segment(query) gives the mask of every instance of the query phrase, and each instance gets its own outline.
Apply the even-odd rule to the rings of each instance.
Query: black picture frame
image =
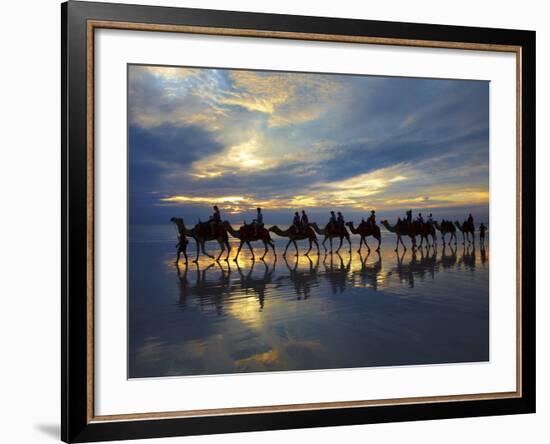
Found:
[[[528,413],[535,412],[535,110],[535,32],[528,31],[314,17],[114,4],[70,1],[61,5],[62,102],[62,216],[62,326],[61,436],[64,442],[82,442],[299,428]],[[315,410],[244,413],[224,415],[109,421],[94,421],[89,415],[88,377],[91,371],[87,357],[87,346],[90,333],[87,301],[88,287],[88,259],[87,227],[88,219],[87,146],[89,136],[87,130],[87,24],[88,20],[97,20],[251,30],[342,36],[366,36],[375,38],[510,45],[521,48],[521,266],[521,396],[513,398],[331,408]]]

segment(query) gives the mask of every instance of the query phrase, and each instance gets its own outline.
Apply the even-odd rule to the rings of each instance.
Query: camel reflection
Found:
[[[202,310],[213,308],[217,315],[225,314],[224,305],[241,302],[239,298],[257,297],[258,311],[265,311],[269,297],[302,300],[309,300],[319,288],[325,288],[331,295],[339,295],[345,292],[347,286],[366,288],[382,291],[406,287],[413,288],[418,284],[427,280],[437,280],[437,273],[459,270],[474,272],[476,267],[485,266],[488,260],[487,251],[484,246],[480,247],[480,261],[478,261],[476,247],[465,245],[459,253],[453,245],[445,245],[439,248],[435,246],[420,248],[414,251],[398,251],[374,252],[364,255],[332,254],[285,258],[283,267],[277,270],[277,260],[255,260],[231,264],[220,262],[209,263],[201,262],[183,267],[176,264],[178,280],[179,306],[185,308],[192,303]]]
[[[222,316],[224,304],[243,295],[247,297],[251,293],[258,297],[260,312],[264,308],[266,292],[268,287],[272,282],[272,277],[276,268],[276,259],[270,267],[265,261],[253,261],[248,271],[244,272],[238,263],[235,265],[239,278],[231,281],[232,271],[231,266],[227,263],[226,268],[219,262],[209,264],[201,269],[199,263],[195,264],[196,271],[194,280],[189,278],[191,267],[176,265],[179,287],[179,305],[183,308],[187,307],[189,298],[193,299],[202,308],[214,307],[217,314]],[[263,262],[264,272],[262,276],[253,276],[256,262]],[[213,279],[210,272],[217,269],[221,272]]]
[[[319,256],[317,254],[315,264],[309,256],[305,256],[308,264],[308,268],[304,269],[299,267],[299,260],[296,258],[292,267],[285,256],[284,260],[289,273],[288,276],[282,276],[277,280],[280,282],[288,279],[291,283],[297,300],[307,299],[310,297],[312,288],[318,285]]]
[[[349,255],[346,263],[341,255],[338,252],[336,255],[330,254],[325,256],[323,260],[324,272],[322,276],[327,280],[334,295],[343,293],[346,287],[348,273],[349,273],[351,265],[351,255]],[[338,263],[334,260],[334,256],[338,256]],[[328,256],[330,259],[326,260]]]
[[[229,266],[225,270],[222,266],[220,262],[210,264],[201,270],[198,263],[195,264],[195,281],[191,282],[188,277],[189,271],[189,267],[185,266],[182,271],[179,265],[176,265],[179,282],[179,304],[184,308],[187,304],[187,299],[192,296],[197,300],[200,307],[205,308],[214,307],[217,314],[220,315],[223,313],[223,302],[225,297],[230,291],[230,280],[231,270]],[[217,266],[220,272],[216,279],[211,279],[207,278],[207,272]]]
[[[457,260],[457,249],[452,247],[452,245],[447,246],[443,244],[441,255],[439,261],[440,266],[444,269],[449,269],[455,267]]]
[[[401,283],[406,283],[409,288],[414,288],[415,283],[415,279],[424,280],[428,275],[433,281],[438,270],[437,253],[437,248],[431,246],[427,248],[421,248],[411,252],[411,259],[407,264],[404,260],[406,252],[400,253],[396,251],[396,266],[391,269],[388,273],[388,277],[397,276],[398,281]]]
[[[264,268],[264,272],[261,277],[253,276],[254,267],[257,261],[252,261],[252,264],[248,272],[244,274],[237,261],[236,265],[240,278],[238,285],[232,287],[232,291],[236,287],[240,290],[240,294],[249,295],[249,291],[258,297],[259,306],[259,310],[263,311],[265,303],[265,296],[268,285],[272,283],[272,277],[276,267],[276,259],[274,259],[271,269],[264,260],[260,260],[263,264]]]
[[[458,262],[458,266],[466,269],[471,271],[475,271],[476,265],[476,249],[475,245],[472,247],[469,245],[463,247],[462,255]]]
[[[377,291],[381,279],[382,263],[382,259],[379,251],[375,251],[376,262],[372,263],[367,262],[371,254],[370,250],[364,258],[360,251],[359,253],[359,257],[361,264],[361,268],[358,270],[352,271],[352,280],[355,285],[361,287],[369,287]]]

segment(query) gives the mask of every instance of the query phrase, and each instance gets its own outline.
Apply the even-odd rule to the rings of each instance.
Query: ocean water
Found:
[[[371,253],[358,254],[359,237],[352,235],[352,251],[345,242],[339,254],[313,250],[309,257],[303,255],[307,248],[307,241],[299,241],[300,255],[291,246],[285,260],[282,254],[287,241],[274,235],[277,257],[270,251],[263,261],[257,260],[263,252],[263,243],[254,243],[256,260],[252,262],[249,250],[244,246],[237,263],[232,260],[239,240],[230,238],[232,249],[231,260],[217,262],[202,256],[197,264],[193,263],[195,247],[191,238],[189,245],[190,262],[175,264],[176,229],[168,224],[161,226],[131,226],[129,243],[129,341],[128,376],[132,378],[345,368],[384,366],[480,362],[489,360],[489,245],[462,246],[461,234],[457,245],[442,247],[439,234],[437,247],[395,252],[395,236],[383,229],[380,255],[373,250],[377,242],[370,237]],[[212,254],[220,252],[217,242],[209,242],[206,249]]]

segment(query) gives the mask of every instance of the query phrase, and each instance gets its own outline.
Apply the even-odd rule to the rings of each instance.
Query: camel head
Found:
[[[182,224],[183,226],[184,222],[182,218],[172,217],[169,221],[178,225]]]
[[[346,221],[345,225],[351,228],[353,228],[353,222],[351,221],[347,222]]]

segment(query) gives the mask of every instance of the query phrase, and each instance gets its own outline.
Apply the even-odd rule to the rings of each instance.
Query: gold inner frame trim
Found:
[[[351,408],[428,403],[451,402],[517,398],[522,396],[522,318],[521,265],[522,247],[521,236],[522,218],[521,209],[522,195],[521,191],[522,175],[522,135],[521,131],[522,115],[521,101],[522,81],[521,73],[522,63],[522,46],[477,43],[438,41],[356,36],[258,30],[124,22],[118,21],[87,20],[87,27],[87,284],[87,419],[88,423],[169,418],[181,418],[279,412],[288,412],[306,410],[322,410],[338,408]],[[432,396],[352,401],[346,401],[211,409],[137,413],[96,416],[94,412],[94,353],[94,167],[94,42],[95,30],[100,28],[139,31],[187,33],[191,34],[300,40],[328,42],[384,45],[414,47],[470,50],[514,53],[516,57],[516,390],[512,392],[485,393],[441,396]]]

